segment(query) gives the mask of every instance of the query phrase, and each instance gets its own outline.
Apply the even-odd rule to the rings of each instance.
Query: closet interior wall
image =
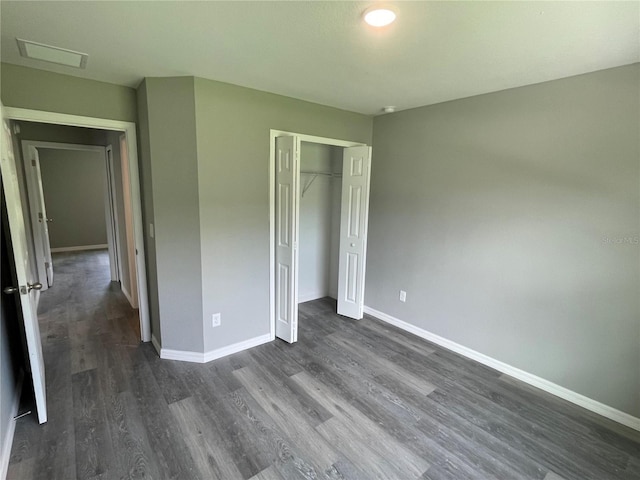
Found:
[[[299,252],[298,301],[300,303],[328,296],[336,298],[338,287],[339,236],[340,230],[341,181],[343,156],[343,148],[308,142],[301,142],[300,171]],[[317,175],[307,172],[317,172],[322,173]]]

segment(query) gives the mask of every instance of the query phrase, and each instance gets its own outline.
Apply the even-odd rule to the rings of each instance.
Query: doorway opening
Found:
[[[144,240],[138,164],[136,127],[134,123],[128,122],[16,108],[4,107],[4,115],[7,120],[25,125],[46,125],[53,130],[48,137],[40,135],[37,141],[98,146],[105,149],[105,169],[107,177],[106,191],[110,193],[109,202],[113,203],[120,202],[121,206],[105,204],[105,215],[109,220],[107,224],[107,248],[109,252],[111,275],[112,280],[119,281],[125,287],[123,292],[133,307],[139,309],[140,337],[142,342],[151,341],[151,331],[147,295]],[[75,128],[75,137],[64,136],[62,130]],[[87,134],[93,141],[86,142]],[[27,140],[23,131],[22,140]],[[122,188],[119,193],[120,179]],[[121,226],[116,231],[116,224]]]
[[[33,387],[39,423],[45,423],[47,418],[46,392],[40,327],[36,312],[36,305],[42,287],[34,260],[36,247],[29,217],[31,211],[24,170],[24,162],[16,157],[21,156],[21,147],[17,137],[20,133],[17,122],[23,125],[40,124],[59,130],[64,128],[91,129],[91,134],[102,138],[108,135],[114,135],[111,148],[107,151],[108,144],[99,141],[87,142],[66,139],[66,143],[83,145],[94,144],[102,147],[103,169],[107,168],[110,150],[113,163],[116,149],[121,152],[122,187],[129,190],[128,200],[123,194],[122,201],[127,203],[123,217],[129,217],[129,226],[123,228],[126,240],[120,244],[122,252],[117,258],[117,273],[113,272],[114,268],[109,268],[108,237],[106,250],[97,255],[95,264],[106,267],[106,283],[111,284],[112,275],[117,275],[121,280],[127,277],[124,259],[128,258],[131,266],[128,270],[136,273],[130,283],[131,303],[136,302],[138,307],[138,339],[144,342],[151,341],[150,324],[146,284],[144,243],[136,139],[136,127],[134,123],[7,107],[2,107],[3,127],[2,171],[14,257],[16,265],[17,285],[10,293],[17,292],[21,306]],[[73,279],[66,288],[55,287],[53,271],[47,274],[45,264],[42,272],[47,286],[52,285],[53,296],[59,295],[55,304],[74,309],[90,316],[91,311],[78,295],[85,285],[91,285],[93,276],[87,275],[85,282],[83,276],[63,275],[59,279]],[[103,204],[103,218],[105,230],[114,225],[114,221],[107,221],[114,202],[120,197],[116,196]],[[45,142],[65,143],[57,136],[53,138],[39,138]],[[82,358],[78,358],[77,366],[79,370],[88,367]],[[43,208],[40,224],[47,224],[46,208]],[[75,322],[74,328],[84,325],[91,329],[90,322]],[[117,315],[111,303],[109,317],[114,319]],[[47,335],[47,340],[59,337],[53,332]],[[119,305],[127,303],[122,294],[118,291],[122,300]],[[107,188],[111,180],[106,180],[103,188]],[[93,299],[106,293],[98,292]],[[89,330],[100,336],[101,331]],[[104,189],[100,193],[105,198]],[[85,352],[93,352],[88,347]],[[116,241],[112,231],[111,237]],[[111,249],[116,252],[117,246]]]
[[[96,266],[102,265],[109,270],[111,283],[115,281],[133,309],[138,309],[137,276],[135,265],[135,249],[126,139],[121,132],[27,122],[13,121],[14,132],[21,145],[21,152],[16,159],[21,165],[28,198],[28,214],[33,247],[35,275],[42,285],[42,293],[54,285],[54,257],[70,259],[88,256],[90,251],[95,251]],[[50,140],[79,141],[83,143],[64,143]],[[103,250],[108,255],[99,255]]]
[[[270,181],[271,272],[270,281],[271,315],[271,335],[292,343],[297,341],[298,325],[298,303],[329,296],[336,298],[338,314],[360,320],[363,315],[371,151],[370,147],[360,143],[271,130]]]

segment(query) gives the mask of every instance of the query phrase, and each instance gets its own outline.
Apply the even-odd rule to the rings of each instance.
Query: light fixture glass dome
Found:
[[[374,8],[367,10],[364,15],[364,19],[366,23],[372,26],[377,27],[382,27],[388,25],[394,21],[396,17],[396,15],[394,11],[386,7],[384,8],[378,8],[374,7]]]

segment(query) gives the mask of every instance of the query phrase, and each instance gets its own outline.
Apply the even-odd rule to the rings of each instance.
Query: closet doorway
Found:
[[[271,130],[270,190],[271,258],[271,334],[290,343],[297,342],[298,324],[298,302],[332,295],[337,301],[337,313],[353,319],[361,319],[363,315],[371,155],[371,147],[359,143]]]

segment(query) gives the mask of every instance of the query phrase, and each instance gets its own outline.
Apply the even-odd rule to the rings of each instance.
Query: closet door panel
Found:
[[[276,322],[276,336],[290,343],[297,342],[297,332],[298,310],[297,306],[298,218],[299,152],[300,143],[298,138],[293,136],[276,138],[276,196],[275,200],[276,224],[275,312]]]
[[[340,242],[338,293],[338,313],[351,318],[359,319],[363,317],[367,236],[370,173],[371,159],[371,148],[366,146],[344,148],[343,167]]]

